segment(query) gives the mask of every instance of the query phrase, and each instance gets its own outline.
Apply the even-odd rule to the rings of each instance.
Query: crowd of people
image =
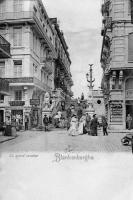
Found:
[[[78,136],[76,135],[86,134],[94,136],[97,136],[97,129],[99,125],[100,125],[96,116],[96,114],[94,114],[92,120],[91,117],[88,113],[85,114],[83,114],[81,118],[78,121],[78,117],[74,114],[71,119],[70,123],[70,127],[68,129],[68,134],[72,136]],[[108,135],[107,131],[107,127],[108,125],[105,117],[102,117],[102,123],[103,131],[103,135]]]
[[[99,125],[98,119],[95,113],[91,119],[91,116],[87,113],[80,115],[79,114],[75,112],[70,115],[68,114],[66,117],[62,115],[61,111],[60,111],[53,117],[53,121],[52,119],[51,122],[54,126],[56,128],[67,128],[68,134],[68,135],[72,136],[83,135],[81,134],[86,134],[94,136],[97,136],[97,132],[98,126],[102,125],[103,129],[103,136],[108,135],[107,129],[108,125],[105,117],[103,115],[102,119],[102,123],[100,124]],[[46,131],[48,130],[49,122],[50,124],[49,119],[47,115],[45,115],[43,119],[43,123]]]

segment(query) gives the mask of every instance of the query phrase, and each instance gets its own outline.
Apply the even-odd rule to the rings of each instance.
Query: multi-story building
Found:
[[[5,102],[7,99],[9,95],[9,85],[8,80],[7,82],[4,78],[5,70],[5,66],[3,60],[3,59],[7,59],[10,58],[10,45],[1,35],[0,37],[0,125],[2,122],[3,124],[7,115],[8,117],[8,113],[6,113],[4,112]]]
[[[57,54],[55,46],[56,31],[52,25],[51,21],[48,16],[43,4],[41,0],[4,0],[0,2],[0,34],[7,39],[6,40],[10,42],[11,46],[11,58],[2,60],[4,67],[5,73],[5,78],[9,81],[10,91],[10,98],[6,103],[5,108],[5,112],[11,113],[10,114],[12,121],[17,117],[22,125],[24,125],[24,120],[25,116],[29,116],[30,124],[36,126],[42,121],[41,116],[41,110],[43,103],[44,96],[45,92],[49,92],[51,94],[55,87],[55,81],[54,77],[55,71],[55,61],[57,58]]]
[[[73,86],[72,76],[70,70],[71,61],[70,58],[68,50],[68,47],[65,40],[63,32],[60,30],[59,25],[57,21],[57,18],[51,18],[51,21],[55,30],[55,49],[57,54],[57,58],[55,61],[55,73],[54,80],[55,90],[57,89],[61,89],[64,95],[62,96],[64,99],[65,101],[67,98],[68,102],[73,95],[73,93],[71,90],[72,84]]]
[[[101,65],[103,69],[102,90],[103,88],[104,94],[105,104],[109,127],[113,129],[126,129],[126,117],[129,112],[133,118],[133,25],[131,22],[132,10],[133,4],[132,0],[104,0],[102,5],[103,25],[102,31],[101,33],[103,37],[103,41],[101,55]],[[133,124],[132,127],[133,129]]]

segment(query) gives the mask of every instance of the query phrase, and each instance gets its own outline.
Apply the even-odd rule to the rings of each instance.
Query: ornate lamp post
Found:
[[[93,105],[93,86],[94,88],[93,82],[96,80],[92,78],[92,68],[93,64],[89,64],[90,69],[89,67],[89,73],[86,74],[86,77],[88,84],[89,82],[88,86],[89,90],[88,95],[87,104],[86,113],[91,114],[89,115],[93,115],[95,111]]]

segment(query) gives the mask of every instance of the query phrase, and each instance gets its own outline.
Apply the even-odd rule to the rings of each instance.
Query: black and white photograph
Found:
[[[133,185],[133,177],[132,173],[133,165],[133,0],[0,0],[0,189],[0,200],[45,200],[89,200],[133,200],[133,195],[132,187]]]

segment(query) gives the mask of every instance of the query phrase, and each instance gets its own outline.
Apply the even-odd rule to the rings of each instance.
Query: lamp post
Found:
[[[89,64],[89,73],[86,74],[86,77],[88,84],[89,82],[88,87],[89,89],[88,94],[87,105],[86,112],[91,115],[93,115],[95,111],[93,105],[93,86],[94,88],[93,82],[95,81],[95,77],[93,80],[92,75],[92,68],[93,64]]]

